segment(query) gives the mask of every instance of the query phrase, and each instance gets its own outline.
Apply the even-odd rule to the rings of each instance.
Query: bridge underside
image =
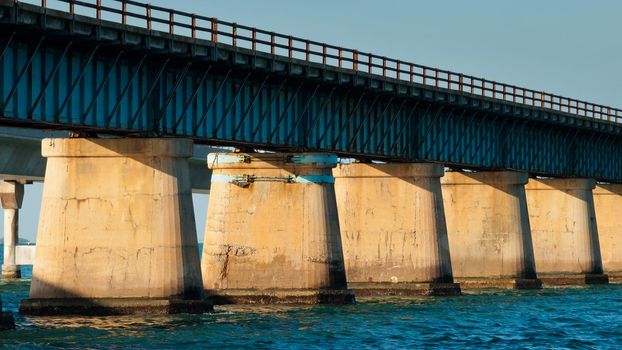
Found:
[[[2,0],[0,4],[0,26],[6,34],[0,44],[0,69],[3,73],[0,89],[1,124],[50,129],[78,130],[129,136],[168,136],[193,138],[197,143],[293,151],[327,151],[358,158],[411,162],[416,161],[436,162],[459,168],[519,170],[538,175],[562,177],[589,177],[612,182],[622,181],[621,127],[613,122],[586,118],[542,108],[442,89],[258,52],[204,40],[196,40],[93,19],[23,4],[16,8],[12,1]]]
[[[0,127],[0,179],[10,181],[43,181],[45,173],[46,159],[42,157],[41,152],[42,147],[41,142],[43,138],[52,136],[61,137],[67,134],[57,132],[53,133],[17,128]],[[211,152],[223,152],[223,149],[217,149],[201,145],[195,145],[193,149],[193,154],[189,161],[191,186],[194,193],[209,193],[210,185],[211,173],[206,164],[207,154]]]

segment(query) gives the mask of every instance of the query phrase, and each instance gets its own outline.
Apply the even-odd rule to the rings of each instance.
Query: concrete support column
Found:
[[[534,255],[524,186],[528,180],[527,173],[509,172],[447,172],[441,182],[446,216],[454,279],[464,288],[532,289],[541,287],[541,283],[536,276]]]
[[[18,244],[19,232],[18,228],[19,214],[19,210],[22,204],[24,193],[24,184],[13,181],[0,182],[0,201],[1,205],[4,210],[4,257],[2,267],[2,279],[6,280],[11,279],[19,279],[21,275],[20,267],[16,265],[16,245]]]
[[[208,165],[213,171],[202,262],[204,288],[219,303],[348,303],[353,301],[353,294],[346,289],[346,280],[334,188],[334,179],[330,171],[336,164],[337,156],[325,154],[230,153],[226,154],[209,154]]]
[[[3,312],[2,309],[2,301],[0,298],[0,331],[14,329],[15,327],[14,319],[12,313],[8,312]]]
[[[201,299],[201,275],[187,160],[192,150],[192,141],[183,139],[96,139],[70,138],[66,139],[43,139],[42,144],[42,155],[47,158],[47,164],[37,240],[37,248],[29,299],[22,303],[21,312],[28,314],[107,314],[201,312],[211,310],[211,305]]]
[[[453,283],[444,212],[439,179],[445,171],[441,165],[420,163],[402,164],[370,164],[354,163],[340,166],[334,170],[336,191],[348,281],[348,286],[360,295],[455,295],[460,293],[459,285]]]
[[[602,260],[604,271],[609,277],[610,282],[618,283],[622,283],[622,220],[620,216],[620,208],[622,208],[622,184],[598,184],[593,192],[597,226]]]
[[[595,214],[592,191],[596,182],[592,179],[530,179],[526,187],[527,200],[531,226],[538,277],[546,284],[554,285],[577,284],[599,284],[608,282],[607,275],[603,274],[603,270]]]

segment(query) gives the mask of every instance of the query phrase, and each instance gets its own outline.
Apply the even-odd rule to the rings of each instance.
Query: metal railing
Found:
[[[106,0],[119,6],[104,6],[101,0],[55,0],[67,4],[69,13],[76,13],[76,7],[86,10],[79,13],[99,19],[104,19],[103,14],[119,16],[122,24],[128,25],[128,18],[133,21],[132,25],[143,25],[148,30],[161,30],[173,34],[246,48],[256,52],[267,53],[340,68],[371,74],[448,90],[567,113],[579,116],[621,123],[622,110],[611,107],[499,82],[377,55],[370,53],[277,33],[222,20],[129,0]],[[47,8],[46,0],[41,0],[40,6]]]

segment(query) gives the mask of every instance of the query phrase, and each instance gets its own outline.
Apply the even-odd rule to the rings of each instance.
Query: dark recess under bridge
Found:
[[[135,2],[111,0],[106,7],[99,1],[56,1],[66,5],[66,11],[50,9],[44,1],[36,5],[9,0],[0,0],[0,124],[132,136],[157,137],[189,137],[200,143],[295,151],[326,151],[367,160],[440,162],[450,167],[478,169],[514,169],[536,175],[560,177],[588,177],[611,182],[622,182],[621,110],[608,107],[330,45]]]

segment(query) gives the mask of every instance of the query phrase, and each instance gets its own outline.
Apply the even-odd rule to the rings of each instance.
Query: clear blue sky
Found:
[[[156,0],[152,4],[219,18],[225,20],[375,53],[527,87],[607,105],[622,106],[622,26],[620,20],[622,1],[616,0],[583,1],[575,0],[505,0],[440,0],[430,1],[402,0],[306,0],[178,0],[174,1]],[[28,186],[21,224],[22,237],[33,239],[36,233],[37,214],[41,195],[41,185]],[[195,210],[197,215],[199,238],[202,242],[207,196],[195,196]]]

